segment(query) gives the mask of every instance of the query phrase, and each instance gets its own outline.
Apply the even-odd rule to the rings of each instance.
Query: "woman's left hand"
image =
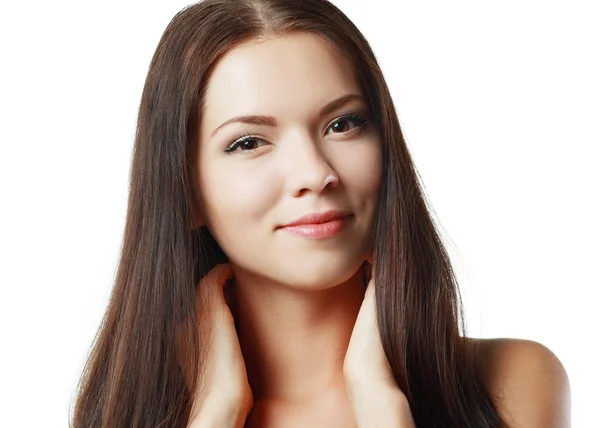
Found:
[[[375,299],[375,285],[373,271],[372,258],[367,260],[371,267],[371,277],[353,329],[343,364],[343,370],[349,396],[357,418],[358,426],[392,426],[406,428],[414,428],[415,426],[406,397],[399,387],[392,373],[383,349],[377,325]]]

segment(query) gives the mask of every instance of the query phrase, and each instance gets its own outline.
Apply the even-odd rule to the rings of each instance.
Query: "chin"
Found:
[[[293,269],[286,270],[285,274],[285,278],[281,278],[281,282],[287,284],[291,287],[299,289],[306,289],[321,290],[335,287],[347,281],[351,280],[354,276],[359,275],[362,279],[362,263],[358,266],[335,266],[335,264],[329,263],[324,266],[297,266]]]

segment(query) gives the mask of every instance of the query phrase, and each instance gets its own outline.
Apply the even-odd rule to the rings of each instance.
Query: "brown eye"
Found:
[[[367,121],[362,117],[356,114],[350,114],[352,115],[347,115],[340,118],[335,121],[329,128],[334,130],[334,133],[342,133],[349,132],[353,127],[348,123],[353,122],[355,123],[355,127],[364,125]]]
[[[240,141],[239,147],[243,150],[252,150],[257,143],[256,139],[248,139],[241,142]]]
[[[262,140],[257,137],[250,135],[243,135],[237,138],[241,138],[235,141],[231,144],[225,149],[225,153],[230,154],[236,152],[249,152],[257,149],[257,146]]]
[[[350,121],[344,120],[337,122],[333,125],[332,126],[335,131],[343,132],[347,132],[349,129],[348,122]],[[345,124],[347,126],[339,126]]]

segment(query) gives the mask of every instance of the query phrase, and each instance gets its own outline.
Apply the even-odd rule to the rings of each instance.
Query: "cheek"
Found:
[[[206,203],[209,218],[216,221],[220,217],[242,216],[249,219],[257,218],[269,205],[272,182],[272,175],[264,173],[264,169],[248,168],[244,161],[232,161],[224,162],[215,162],[210,165],[203,166],[201,187],[203,199]]]
[[[360,201],[365,204],[377,197],[381,184],[383,167],[380,147],[378,141],[371,144],[365,144],[355,150],[347,152],[345,156],[339,156],[335,167],[340,177],[345,182],[351,197],[358,198],[357,203],[361,204]]]
[[[238,246],[245,241],[253,241],[253,235],[263,232],[268,225],[266,221],[271,218],[269,214],[276,201],[276,197],[273,180],[273,176],[262,171],[250,173],[239,167],[233,168],[218,167],[214,165],[204,169],[200,186],[207,222],[212,234],[225,252],[238,252],[230,246]]]

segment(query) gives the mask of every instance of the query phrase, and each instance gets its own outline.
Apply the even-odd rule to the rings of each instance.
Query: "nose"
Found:
[[[337,187],[339,183],[339,176],[324,155],[319,143],[312,138],[305,136],[292,141],[286,146],[290,148],[287,154],[289,157],[287,179],[289,193],[296,197],[302,195],[307,192],[313,192],[319,194],[329,189],[333,189]]]

